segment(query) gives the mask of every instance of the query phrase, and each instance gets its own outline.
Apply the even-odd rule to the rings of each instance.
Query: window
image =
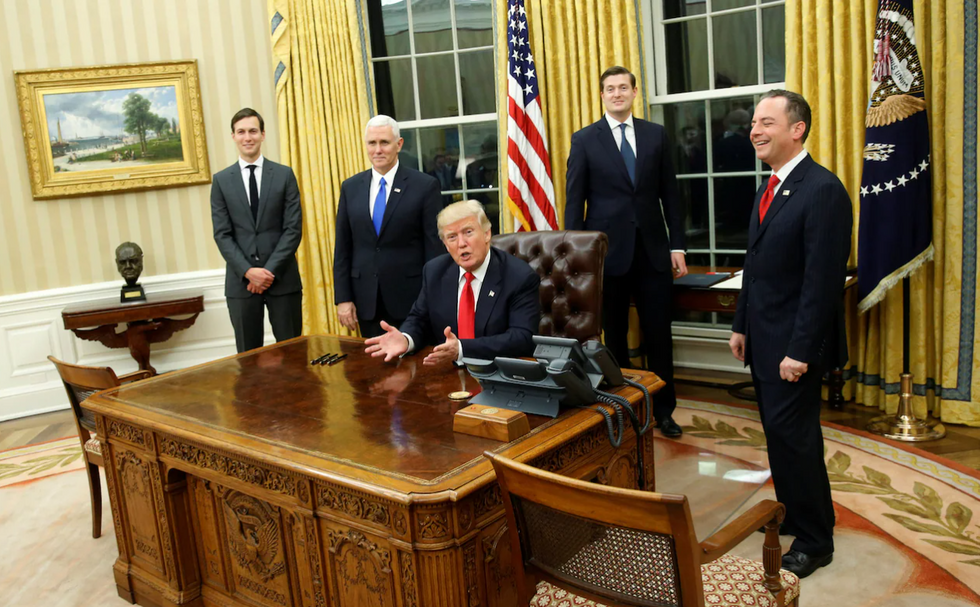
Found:
[[[749,219],[756,190],[771,170],[756,159],[749,135],[755,104],[763,92],[782,86],[785,78],[784,0],[647,0],[646,9],[652,24],[653,39],[647,50],[652,74],[648,74],[651,119],[664,125],[672,148],[672,161],[677,173],[688,246],[687,264],[698,266],[743,266]],[[729,325],[731,316],[680,312],[675,319]]]
[[[493,0],[367,0],[373,66],[379,113],[390,115],[398,121],[405,141],[400,157],[401,162],[434,176],[440,181],[444,205],[457,200],[473,198],[485,205],[495,233],[499,233],[499,212],[498,142],[493,37]]]

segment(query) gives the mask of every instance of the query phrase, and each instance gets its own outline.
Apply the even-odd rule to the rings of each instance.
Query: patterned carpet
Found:
[[[836,607],[910,606],[949,607],[980,604],[980,521],[973,514],[980,512],[980,473],[910,447],[825,423],[823,430],[837,516],[835,561],[803,581],[800,604],[805,607],[828,605]],[[4,604],[19,606],[111,607],[129,604],[116,596],[111,567],[117,553],[107,499],[104,495],[103,538],[91,539],[88,492],[77,438],[67,438],[0,453],[0,527],[4,532],[4,550],[0,552],[0,584]],[[681,441],[657,439],[657,482],[659,491],[686,494],[690,498],[698,536],[704,538],[759,500],[773,496],[761,426],[755,409],[683,400],[674,416],[686,431]],[[733,552],[739,556],[760,559],[763,534],[754,534]],[[791,538],[783,537],[784,550]]]

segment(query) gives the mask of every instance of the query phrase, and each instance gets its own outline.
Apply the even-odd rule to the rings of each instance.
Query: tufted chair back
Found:
[[[605,233],[593,231],[541,231],[497,235],[493,237],[492,245],[525,261],[540,275],[541,320],[538,334],[573,338],[582,342],[592,339],[599,339],[602,331],[602,285],[604,262],[608,247],[608,239]]]

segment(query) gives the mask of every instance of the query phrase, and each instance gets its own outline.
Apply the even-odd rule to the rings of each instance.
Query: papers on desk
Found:
[[[742,286],[742,271],[740,270],[735,273],[731,278],[724,280],[709,287],[711,289],[740,290]]]

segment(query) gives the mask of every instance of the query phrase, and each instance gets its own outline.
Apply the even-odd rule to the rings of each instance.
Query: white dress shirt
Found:
[[[399,166],[399,161],[396,161],[395,165],[391,168],[389,172],[383,175],[372,169],[372,175],[369,193],[369,215],[373,220],[374,214],[374,209],[377,196],[380,189],[380,181],[383,176],[385,183],[385,202],[386,206],[392,191],[392,184]]]
[[[250,165],[254,165],[258,168],[255,169],[255,175],[258,191],[261,195],[262,172],[264,162],[264,158],[261,154],[254,162],[250,163],[239,157],[239,163],[246,195],[250,205],[251,205],[250,192],[249,184],[251,171],[247,167]]]
[[[488,249],[487,254],[483,262],[478,268],[473,271],[474,278],[470,284],[474,297],[474,321],[475,319],[475,312],[479,304],[481,288],[489,266],[492,255]],[[462,267],[458,267],[457,302],[457,320],[459,313],[459,303],[462,297],[463,289],[466,284],[465,275],[466,271]],[[408,339],[408,352],[414,351],[415,347],[413,339],[410,335],[402,333]],[[461,363],[463,356],[463,351],[462,344],[460,341],[456,361]],[[441,331],[443,328],[432,327],[433,330]],[[457,321],[457,333],[458,331],[458,319]]]
[[[637,157],[636,137],[632,114],[623,123],[606,113],[605,118],[612,132],[617,149],[622,150],[622,141],[623,131],[620,127],[621,124],[626,124],[625,134],[626,139],[634,153],[634,157]],[[680,253],[686,255],[685,250],[671,250],[671,253]],[[670,229],[666,222],[666,218],[664,218],[665,227],[668,234]]]
[[[799,154],[789,161],[778,170],[772,173],[774,175],[779,179],[779,183],[774,187],[774,199],[779,188],[791,173],[808,154],[804,148]]]

